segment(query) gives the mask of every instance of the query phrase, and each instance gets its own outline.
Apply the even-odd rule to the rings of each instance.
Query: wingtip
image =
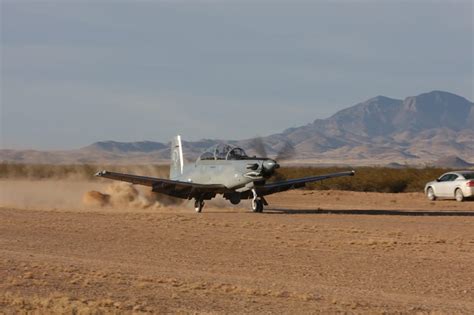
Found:
[[[95,172],[95,176],[100,177],[106,174],[108,172],[106,170],[102,170],[100,171],[96,173]]]

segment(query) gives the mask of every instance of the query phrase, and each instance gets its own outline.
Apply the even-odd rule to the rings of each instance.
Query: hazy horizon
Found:
[[[448,91],[474,101],[473,24],[473,3],[469,1],[447,3],[423,1],[345,2],[236,2],[127,2],[115,3],[2,1],[1,9],[1,147],[17,149],[74,149],[101,140],[166,142],[178,132],[188,140],[207,138],[241,139],[280,132],[287,128],[304,125],[318,118],[326,118],[340,110],[378,95],[401,99],[436,90]]]

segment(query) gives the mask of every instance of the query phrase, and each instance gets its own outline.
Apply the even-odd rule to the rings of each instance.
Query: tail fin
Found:
[[[178,135],[172,139],[171,144],[171,158],[170,175],[170,179],[175,179],[182,175],[184,166],[183,153],[182,148],[181,137],[182,136]]]

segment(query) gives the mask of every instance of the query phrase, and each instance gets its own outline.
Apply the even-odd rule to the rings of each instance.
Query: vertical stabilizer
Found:
[[[172,139],[171,144],[171,158],[170,175],[170,179],[175,179],[182,175],[184,166],[183,153],[181,139],[181,137],[182,136],[178,135]]]

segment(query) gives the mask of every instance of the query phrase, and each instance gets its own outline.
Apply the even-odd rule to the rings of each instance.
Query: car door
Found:
[[[442,197],[451,197],[453,196],[452,191],[454,191],[454,181],[457,177],[457,175],[453,174],[446,174],[439,179],[436,185],[435,192],[436,195]]]
[[[450,197],[454,198],[454,192],[458,183],[456,180],[459,176],[456,174],[451,174],[450,178],[449,179],[446,183],[446,192],[445,190],[446,197]]]

